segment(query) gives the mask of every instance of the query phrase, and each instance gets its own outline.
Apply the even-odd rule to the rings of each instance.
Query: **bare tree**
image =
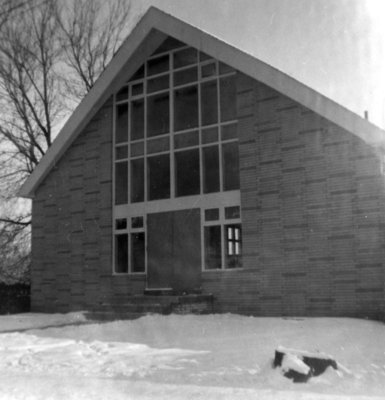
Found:
[[[61,41],[65,56],[64,60],[68,68],[74,73],[75,81],[66,82],[69,94],[80,100],[93,86],[96,80],[106,67],[121,43],[126,31],[125,26],[130,10],[130,3],[126,0],[105,1],[101,0],[77,0],[66,4],[59,12],[58,18],[61,28]]]
[[[10,18],[13,12],[23,6],[26,2],[25,0],[1,0],[0,3],[0,26],[9,18]]]
[[[71,110],[84,95],[89,91],[114,54],[121,42],[124,24],[129,12],[129,3],[124,0],[115,0],[105,3],[100,0],[73,0],[62,3],[58,0],[36,0],[22,1],[0,0],[0,107],[1,111],[0,116],[0,259],[6,259],[7,254],[13,254],[12,244],[17,243],[21,248],[25,249],[29,239],[31,217],[29,207],[12,207],[17,191],[21,184],[31,173],[52,143],[55,134]],[[19,255],[19,259],[26,259],[24,250]]]

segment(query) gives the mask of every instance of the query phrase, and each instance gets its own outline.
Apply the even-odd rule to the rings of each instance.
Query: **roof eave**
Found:
[[[385,132],[379,128],[340,105],[273,67],[201,30],[156,8],[151,7],[132,31],[92,89],[76,109],[32,174],[21,187],[19,193],[21,197],[33,198],[36,189],[63,154],[97,111],[105,102],[125,81],[127,76],[134,73],[163,40],[168,35],[202,51],[268,86],[290,98],[371,144],[385,142]],[[123,69],[126,74],[120,74]]]

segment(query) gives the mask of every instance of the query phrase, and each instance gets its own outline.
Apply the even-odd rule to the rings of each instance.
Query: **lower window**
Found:
[[[114,272],[119,274],[136,273],[145,273],[145,234],[144,230],[143,217],[134,217],[131,220],[130,228],[127,223],[127,219],[117,219],[115,225],[115,231],[114,252],[115,256],[114,265]]]
[[[218,209],[209,209],[205,210],[205,225],[203,229],[204,251],[204,269],[208,270],[229,269],[242,268],[242,231],[240,219],[240,210],[238,206],[226,207],[222,210]]]

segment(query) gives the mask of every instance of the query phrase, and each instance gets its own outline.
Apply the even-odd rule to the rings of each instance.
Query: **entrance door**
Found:
[[[194,209],[192,210],[185,210],[150,214],[147,216],[148,264],[147,286],[151,289],[169,288],[179,291],[185,291],[187,292],[200,287],[201,259],[200,216],[200,209]]]

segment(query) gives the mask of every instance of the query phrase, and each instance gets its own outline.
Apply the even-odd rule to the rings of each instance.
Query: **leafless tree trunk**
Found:
[[[15,196],[20,185],[31,173],[52,143],[54,136],[72,109],[91,88],[116,51],[122,40],[125,22],[129,12],[129,3],[124,0],[114,0],[106,2],[99,0],[72,0],[64,2],[57,0],[0,0],[0,197],[0,259],[8,259],[8,255],[14,252],[12,245],[16,243],[24,249],[29,241],[29,227],[31,220],[29,207],[12,207],[16,200]],[[20,254],[20,261],[25,255],[23,250]]]

